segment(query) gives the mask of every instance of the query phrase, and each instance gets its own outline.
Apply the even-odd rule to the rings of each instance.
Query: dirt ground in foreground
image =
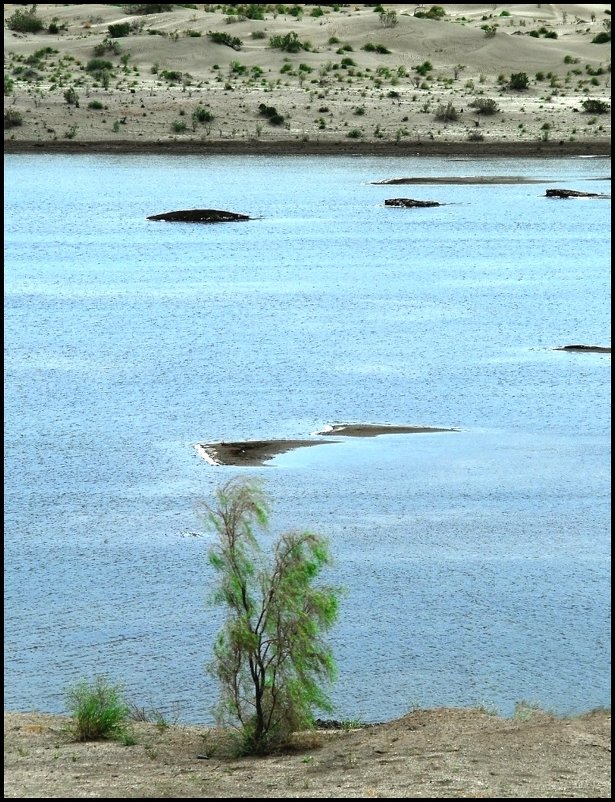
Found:
[[[518,711],[515,717],[507,720],[478,709],[441,709],[413,712],[393,722],[357,729],[327,730],[304,735],[293,752],[260,758],[231,758],[216,755],[214,746],[221,739],[216,731],[194,726],[161,727],[148,723],[136,723],[130,727],[136,743],[129,747],[115,741],[82,743],[71,740],[66,729],[70,719],[36,714],[5,713],[5,798],[339,798],[343,797],[420,798],[610,798],[611,711],[599,710],[566,720],[529,707]]]

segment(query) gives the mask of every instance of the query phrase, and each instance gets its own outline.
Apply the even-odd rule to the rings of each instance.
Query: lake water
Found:
[[[569,343],[610,344],[610,199],[561,201],[544,198],[547,186],[610,193],[608,159],[480,160],[426,158],[5,155],[5,709],[63,712],[66,686],[99,673],[125,685],[129,699],[190,721],[210,723],[217,692],[205,670],[223,614],[207,602],[214,578],[204,556],[211,538],[197,511],[223,481],[237,475],[263,476],[272,499],[272,536],[287,528],[309,528],[328,537],[335,562],[323,579],[346,587],[338,622],[330,635],[340,674],[332,693],[336,718],[389,719],[418,707],[487,705],[508,716],[522,699],[563,714],[610,705],[610,354],[557,352],[552,348]],[[208,465],[195,454],[195,444],[206,441],[305,437],[336,421],[456,427],[460,432],[380,436],[291,451],[256,469]],[[373,180],[411,176],[519,175],[547,180],[547,184],[375,186]],[[201,207],[228,209],[260,218],[249,222],[207,226],[146,221],[147,214]],[[447,205],[427,209],[384,208],[385,197],[435,199]]]

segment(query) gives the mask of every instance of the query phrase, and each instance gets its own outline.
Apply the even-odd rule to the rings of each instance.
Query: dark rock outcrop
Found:
[[[572,190],[564,189],[547,189],[545,193],[546,197],[561,198],[590,197],[601,197],[599,193],[592,193]]]
[[[584,344],[570,344],[553,349],[558,351],[577,352],[608,353],[611,353],[611,346],[592,345]]]
[[[435,207],[443,205],[435,201],[425,201],[408,198],[395,198],[391,199],[386,199],[383,205],[388,206],[410,208]]]
[[[150,216],[146,217],[149,220],[199,223],[209,223],[239,221],[250,220],[249,216],[242,214],[227,211],[211,209],[192,209],[194,210],[173,211]]]

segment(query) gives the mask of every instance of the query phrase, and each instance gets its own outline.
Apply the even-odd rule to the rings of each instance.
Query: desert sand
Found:
[[[5,798],[469,798],[610,798],[610,713],[600,709],[575,718],[557,718],[528,705],[520,705],[513,719],[501,718],[487,710],[441,709],[411,712],[394,721],[361,729],[347,721],[342,728],[298,735],[294,751],[262,758],[231,758],[219,753],[220,733],[205,727],[139,723],[132,726],[133,746],[111,741],[76,743],[66,735],[67,719],[37,714],[4,713]]]
[[[384,12],[357,3],[334,6],[280,6],[257,4],[265,19],[248,19],[249,6],[191,5],[156,14],[126,13],[146,6],[37,4],[36,15],[45,25],[39,33],[21,33],[7,28],[7,20],[25,6],[5,3],[5,150],[83,150],[227,153],[415,153],[487,155],[550,154],[604,155],[610,153],[610,113],[588,113],[581,104],[588,99],[610,103],[610,43],[591,42],[610,28],[610,4],[444,4],[441,19],[420,18],[431,6],[384,4]],[[297,53],[270,46],[275,37],[289,36],[301,44]],[[527,89],[511,89],[510,77],[521,72],[528,76]],[[96,56],[110,62],[104,76],[87,67]],[[128,35],[110,39],[109,24],[129,26]],[[494,101],[496,113],[478,113],[477,101]],[[226,35],[239,49],[214,42],[208,34]],[[19,122],[7,128],[7,113]]]

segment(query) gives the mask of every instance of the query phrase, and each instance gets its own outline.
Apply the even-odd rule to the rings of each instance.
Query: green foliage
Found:
[[[269,522],[269,502],[259,482],[232,478],[216,492],[216,506],[206,506],[208,523],[217,536],[217,543],[208,552],[209,561],[219,577],[212,601],[226,608],[226,620],[217,638],[210,670],[220,683],[221,695],[218,718],[221,723],[234,722],[239,728],[239,751],[243,754],[265,754],[288,741],[293,732],[314,727],[314,709],[332,711],[330,701],[322,685],[334,678],[335,668],[331,651],[322,636],[336,621],[339,591],[334,588],[314,585],[321,571],[330,561],[326,541],[311,532],[286,532],[276,542],[271,559],[266,557],[256,537],[255,528],[266,530]]]
[[[9,129],[13,127],[21,126],[23,123],[23,117],[20,111],[12,108],[8,108],[4,113],[4,130]]]
[[[118,55],[121,51],[121,47],[120,43],[110,38],[106,38],[101,42],[94,46],[94,57],[102,57],[108,52]]]
[[[476,97],[469,105],[476,109],[476,114],[493,115],[499,112],[499,108],[497,102],[491,98]]]
[[[11,16],[7,18],[6,23],[7,27],[11,30],[22,33],[37,33],[44,28],[44,22],[35,14],[35,5],[28,10],[22,9],[17,9]]]
[[[459,118],[459,112],[453,105],[451,100],[445,105],[443,104],[439,105],[435,113],[435,119],[437,120],[446,122],[455,121]]]
[[[420,75],[425,76],[434,69],[430,61],[426,61],[421,64],[414,67],[415,71]]]
[[[211,41],[217,44],[221,44],[229,47],[237,51],[241,50],[243,42],[239,37],[234,37],[227,33],[214,31],[209,31],[207,34]]]
[[[297,32],[291,31],[289,33],[282,35],[275,35],[270,38],[269,42],[269,46],[274,49],[279,49],[285,52],[295,53],[301,50],[310,50],[311,46],[309,42],[300,42]]]
[[[178,82],[182,80],[182,72],[177,70],[163,70],[159,73],[162,78],[172,83]]]
[[[595,114],[604,114],[608,113],[610,109],[610,105],[606,102],[601,100],[593,99],[587,99],[582,102],[583,109],[586,113]]]
[[[126,22],[122,23],[109,24],[108,27],[109,36],[112,38],[119,38],[128,36],[130,32],[131,28],[130,23]]]
[[[376,52],[382,54],[389,54],[392,52],[383,45],[379,44],[368,43],[361,48],[361,49],[367,52]]]
[[[192,113],[192,119],[194,123],[199,123],[203,124],[210,123],[216,118],[211,111],[199,105]]]
[[[172,129],[176,133],[184,133],[187,129],[187,125],[185,121],[181,120],[174,120],[171,125]]]
[[[4,76],[4,96],[10,95],[13,91],[14,87],[14,81],[10,76],[5,73]]]
[[[361,130],[357,128],[353,128],[347,133],[347,137],[353,139],[357,139],[362,138],[363,134]]]
[[[259,114],[267,118],[272,125],[278,126],[283,124],[284,120],[283,115],[279,114],[276,108],[272,106],[268,106],[262,102],[259,106]]]
[[[496,36],[497,30],[497,24],[492,25],[486,24],[481,26],[481,30],[483,30],[486,38],[492,38]]]
[[[100,101],[94,100],[90,102],[89,102],[87,107],[88,109],[97,110],[101,110],[105,107],[103,105]]]
[[[414,16],[418,18],[425,18],[435,20],[439,20],[446,16],[446,13],[443,7],[439,6],[433,6],[427,11],[416,11]]]
[[[390,28],[395,27],[398,23],[397,12],[394,10],[382,10],[379,14],[379,19],[382,26],[386,28]]]
[[[125,4],[122,6],[125,13],[135,15],[142,15],[159,13],[172,12],[174,4]]]
[[[542,37],[552,39],[557,39],[558,35],[554,30],[550,30],[543,26],[536,30],[532,30],[528,32],[530,36],[534,38],[538,38]]]
[[[105,677],[99,675],[92,684],[83,680],[68,690],[66,696],[69,711],[73,719],[73,732],[76,739],[80,741],[85,741],[118,738],[124,731],[124,726],[129,713],[129,708],[123,698],[123,690],[121,686],[109,683]]]
[[[77,109],[79,106],[79,98],[77,93],[74,87],[70,87],[64,91],[63,96],[65,100],[68,105],[74,105]]]
[[[86,66],[86,70],[91,73],[99,73],[106,70],[111,71],[114,65],[109,61],[101,58],[94,58],[89,60]]]
[[[529,85],[529,78],[525,72],[511,74],[510,78],[508,82],[508,88],[518,91],[522,91],[527,89]]]
[[[591,43],[600,44],[607,43],[611,41],[611,36],[610,32],[604,31],[597,34],[591,41]]]

